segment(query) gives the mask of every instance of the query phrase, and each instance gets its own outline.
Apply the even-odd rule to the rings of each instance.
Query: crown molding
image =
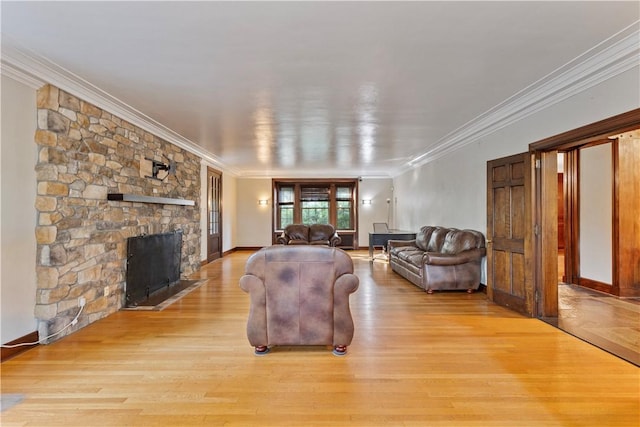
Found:
[[[601,83],[620,74],[640,66],[640,20],[636,22],[539,80],[514,95],[491,109],[438,140],[431,149],[414,158],[397,170],[394,177],[410,170],[436,160],[477,141],[486,136]]]
[[[35,90],[41,88],[46,82],[17,68],[11,64],[4,61],[4,56],[0,62],[0,74],[4,76],[8,77],[21,83]]]
[[[37,89],[48,83],[53,85],[96,106],[177,146],[200,157],[209,163],[233,175],[238,175],[239,171],[226,165],[222,160],[202,148],[197,144],[158,122],[136,109],[71,72],[43,57],[20,46],[13,40],[3,35],[2,40],[2,57],[0,62],[2,74],[6,75],[33,88]]]
[[[391,174],[371,172],[364,174],[355,175],[349,174],[346,175],[339,171],[322,171],[318,172],[306,170],[287,169],[286,171],[282,170],[278,171],[274,170],[260,171],[255,170],[245,171],[237,177],[244,179],[263,179],[267,178],[271,179],[275,176],[285,179],[296,179],[300,178],[315,179],[324,179],[329,178],[333,179],[346,178],[381,179],[390,179],[392,178]]]

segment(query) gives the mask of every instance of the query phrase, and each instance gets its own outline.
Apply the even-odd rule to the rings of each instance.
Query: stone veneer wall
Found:
[[[200,268],[200,158],[51,85],[46,85],[37,92],[38,122],[35,140],[38,145],[36,206],[38,221],[36,226],[37,254],[37,291],[35,313],[41,338],[58,331],[72,320],[78,311],[78,297],[85,296],[87,304],[77,324],[54,339],[85,326],[118,310],[123,306],[125,298],[126,238],[133,236],[183,230],[181,274],[185,278]],[[169,205],[107,201],[108,192],[195,200],[195,206]],[[147,178],[151,173],[151,158],[167,163],[163,155],[177,162],[177,173],[163,181]]]

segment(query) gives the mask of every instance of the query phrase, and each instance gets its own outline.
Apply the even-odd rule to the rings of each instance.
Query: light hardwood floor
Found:
[[[536,319],[526,318],[486,301],[485,294],[447,293],[427,294],[394,273],[382,262],[369,263],[366,251],[351,252],[361,287],[350,299],[357,332],[346,357],[336,357],[325,347],[281,347],[262,357],[255,356],[244,335],[249,298],[237,287],[248,252],[238,252],[205,266],[193,279],[207,278],[209,282],[161,312],[121,311],[53,344],[36,348],[1,364],[2,393],[22,395],[25,400],[1,413],[1,426],[386,426],[639,426],[640,416],[640,369],[631,364]]]

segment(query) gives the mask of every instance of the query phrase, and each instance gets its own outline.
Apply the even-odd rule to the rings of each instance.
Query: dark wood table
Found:
[[[370,258],[373,258],[373,251],[374,246],[382,246],[386,247],[388,240],[412,240],[416,238],[416,233],[407,231],[397,230],[391,229],[385,232],[369,232],[369,254]]]

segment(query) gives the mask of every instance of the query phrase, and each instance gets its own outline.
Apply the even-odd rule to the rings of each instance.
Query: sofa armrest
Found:
[[[440,265],[444,266],[449,265],[456,265],[479,260],[484,256],[486,252],[485,248],[477,248],[457,253],[459,254],[447,254],[432,252],[425,252],[422,260],[423,264],[436,265]]]
[[[284,232],[279,236],[277,238],[277,243],[280,244],[287,245],[289,240],[285,233]]]
[[[387,248],[388,252],[391,252],[392,248],[406,246],[417,247],[416,241],[415,239],[413,240],[388,240],[387,243]]]
[[[329,240],[329,244],[331,247],[335,247],[341,244],[342,241],[340,236],[339,236],[337,232],[331,236]]]

